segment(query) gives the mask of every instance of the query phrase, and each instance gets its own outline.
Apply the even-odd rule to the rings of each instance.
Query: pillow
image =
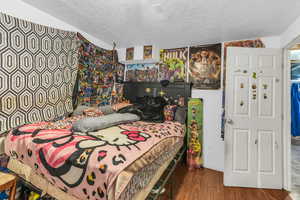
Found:
[[[106,115],[111,114],[115,112],[112,107],[113,106],[107,105],[106,106],[102,106],[98,107],[103,114]]]
[[[187,115],[186,107],[177,107],[175,114],[174,120],[182,124],[185,124],[186,123],[186,119]]]
[[[81,132],[90,132],[99,130],[114,126],[115,125],[126,123],[130,122],[137,121],[140,119],[137,115],[128,113],[121,114],[119,113],[114,113],[112,114],[99,117],[87,118],[86,118],[79,120],[73,124],[72,128],[74,131]]]
[[[166,121],[173,121],[175,116],[175,112],[177,107],[177,105],[166,105],[164,108],[164,117]]]
[[[128,106],[129,106],[133,105],[128,102],[130,101],[124,101],[124,102],[112,105],[113,110],[117,111]]]

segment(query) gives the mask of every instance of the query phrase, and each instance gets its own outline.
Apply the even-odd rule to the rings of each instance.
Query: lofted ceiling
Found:
[[[155,44],[165,48],[178,47],[188,45],[213,43],[217,42],[267,36],[278,35],[282,33],[300,14],[300,0],[187,0],[23,0],[23,1],[68,23],[92,35],[109,44],[116,40],[118,47],[128,47],[138,45],[151,44]]]

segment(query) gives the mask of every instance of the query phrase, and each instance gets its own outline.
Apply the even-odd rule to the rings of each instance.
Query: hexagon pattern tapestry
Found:
[[[72,112],[72,96],[74,85],[76,80],[78,64],[78,44],[76,38],[76,33],[56,29],[36,24],[22,20],[0,13],[0,133],[25,123],[41,121],[49,121]]]

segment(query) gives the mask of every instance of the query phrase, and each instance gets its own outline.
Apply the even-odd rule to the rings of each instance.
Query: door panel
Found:
[[[276,164],[272,161],[274,161],[274,132],[272,131],[258,130],[258,139],[259,143],[258,154],[258,162],[259,160],[258,167],[258,171],[262,174],[270,174],[274,173],[275,166],[273,165]]]
[[[250,169],[249,165],[250,155],[249,156],[250,150],[250,131],[248,130],[238,129],[234,129],[233,132],[233,171],[241,173],[248,173]]]
[[[281,50],[277,49],[264,49],[231,47],[227,49],[227,60],[226,99],[226,120],[227,118],[225,137],[225,163],[224,184],[228,186],[255,187],[272,188],[282,188],[282,152],[281,107],[281,82]]]
[[[275,93],[273,85],[274,87],[275,83],[275,78],[271,77],[260,77],[258,85],[259,90],[258,95],[259,93],[259,101],[258,114],[258,118],[262,119],[267,118],[269,118],[274,119],[275,117],[274,112],[275,114],[275,103],[274,98]]]
[[[249,89],[249,78],[244,76],[236,76],[235,79],[235,84],[234,82],[235,88],[234,104],[234,113],[236,116],[247,117],[249,118],[250,116],[250,112],[249,92],[248,87]]]

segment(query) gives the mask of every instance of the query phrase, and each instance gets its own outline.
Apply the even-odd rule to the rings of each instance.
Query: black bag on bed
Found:
[[[144,96],[146,97],[141,97],[137,98],[133,105],[131,106],[126,107],[119,110],[118,113],[132,113],[137,115],[140,117],[142,121],[155,122],[164,122],[164,113],[163,115],[164,106],[167,104],[164,98],[160,97],[154,97]]]

